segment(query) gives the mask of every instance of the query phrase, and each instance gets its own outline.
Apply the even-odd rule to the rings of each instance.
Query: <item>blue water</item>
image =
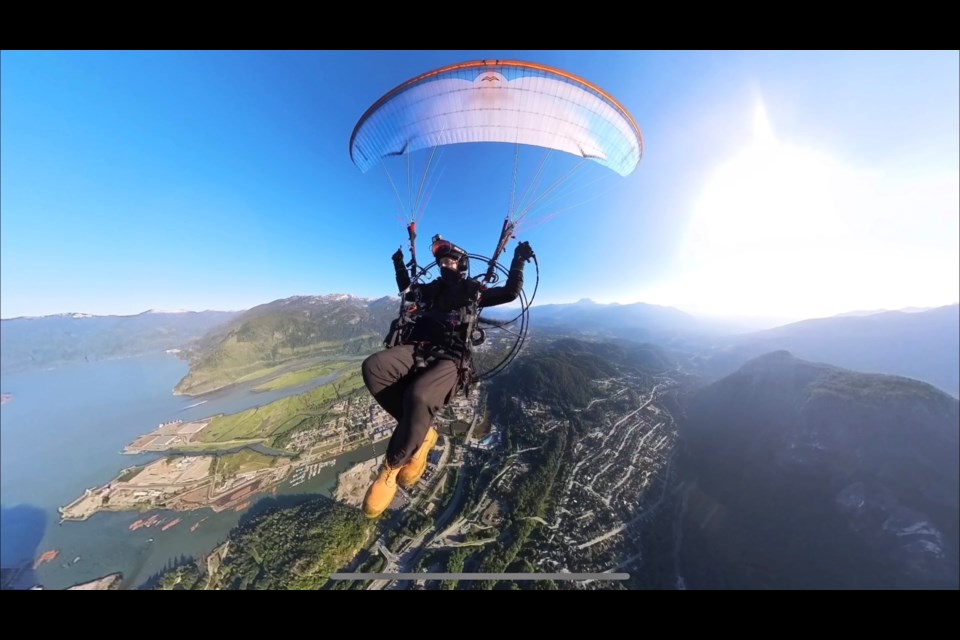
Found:
[[[0,564],[5,567],[21,566],[48,549],[60,549],[59,557],[22,576],[19,586],[36,582],[47,588],[59,589],[116,572],[124,573],[124,587],[135,587],[180,557],[210,552],[246,514],[233,512],[213,513],[209,508],[185,513],[155,512],[167,521],[180,516],[183,522],[163,533],[156,527],[128,531],[129,524],[146,515],[131,513],[100,513],[83,522],[59,522],[58,508],[78,497],[85,488],[106,484],[122,468],[155,459],[157,454],[121,455],[123,446],[165,421],[198,419],[220,413],[231,414],[327,383],[332,377],[316,380],[297,388],[257,394],[244,387],[198,397],[173,396],[172,389],[187,372],[187,363],[163,353],[132,358],[67,365],[53,370],[3,375],[0,391],[14,395],[12,402],[0,406]],[[338,458],[338,464],[323,470],[315,477],[293,489],[285,485],[279,494],[330,493],[338,472],[353,463],[383,452],[368,447]],[[193,533],[189,527],[202,520]]]

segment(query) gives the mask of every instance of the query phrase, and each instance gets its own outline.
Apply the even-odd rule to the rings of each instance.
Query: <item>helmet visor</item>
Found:
[[[454,252],[454,247],[451,242],[444,240],[437,240],[432,244],[431,251],[435,258],[439,258]]]

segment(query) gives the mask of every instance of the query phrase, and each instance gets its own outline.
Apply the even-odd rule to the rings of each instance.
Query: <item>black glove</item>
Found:
[[[520,242],[515,249],[514,256],[514,261],[521,260],[528,262],[535,255],[534,252],[527,241]]]
[[[399,269],[404,268],[404,264],[402,248],[400,248],[391,256],[394,266]]]

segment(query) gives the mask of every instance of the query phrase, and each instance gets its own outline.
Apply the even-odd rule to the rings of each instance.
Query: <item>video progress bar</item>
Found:
[[[335,573],[330,575],[331,579],[340,580],[455,580],[464,581],[499,580],[526,581],[546,580],[569,581],[598,580],[626,580],[630,578],[630,573],[441,573],[414,572],[410,573]]]

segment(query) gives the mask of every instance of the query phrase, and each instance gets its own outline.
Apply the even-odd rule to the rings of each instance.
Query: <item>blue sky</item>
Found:
[[[645,151],[638,170],[623,178],[596,166],[579,169],[556,197],[528,219],[554,216],[519,232],[537,251],[542,274],[536,304],[578,301],[664,304],[705,315],[754,315],[796,320],[854,310],[950,304],[960,298],[960,55],[956,52],[557,52],[527,51],[373,52],[2,52],[0,176],[0,317],[60,313],[131,314],[150,309],[242,309],[292,295],[344,292],[367,297],[395,294],[389,255],[406,240],[394,191],[383,172],[362,173],[349,161],[348,142],[355,123],[373,101],[401,82],[437,67],[473,59],[519,59],[554,66],[587,79],[612,95],[630,111],[644,134]],[[426,254],[430,235],[440,233],[477,254],[491,253],[510,198],[514,150],[503,145],[459,145],[445,148],[436,165],[428,205],[419,225],[420,252]],[[519,168],[530,176],[540,156],[525,149]],[[392,176],[405,188],[404,164],[396,164]],[[563,172],[568,156],[550,160],[552,170]]]

